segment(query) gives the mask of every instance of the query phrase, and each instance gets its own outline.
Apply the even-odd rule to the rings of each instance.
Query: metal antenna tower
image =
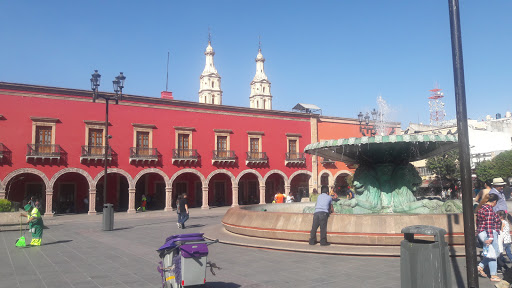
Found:
[[[444,96],[442,91],[443,90],[438,88],[438,84],[436,83],[434,89],[430,90],[431,94],[429,98],[430,124],[432,126],[440,126],[442,123],[446,114],[445,111],[445,107],[444,109],[445,104],[442,99]]]

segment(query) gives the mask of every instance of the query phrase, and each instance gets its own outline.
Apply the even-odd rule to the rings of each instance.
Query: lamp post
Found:
[[[93,102],[96,102],[96,98],[101,98],[105,100],[106,106],[105,133],[104,166],[104,178],[103,201],[104,205],[107,201],[107,175],[109,147],[109,139],[113,137],[108,134],[108,130],[109,104],[109,100],[115,100],[115,103],[118,104],[119,100],[122,100],[122,90],[124,87],[124,82],[126,78],[122,71],[113,81],[113,88],[116,95],[107,95],[98,93],[98,88],[100,85],[101,75],[97,72],[99,71],[95,69],[90,80],[91,84],[91,88],[93,92]]]
[[[367,133],[371,136],[375,136],[376,132],[375,125],[370,125],[370,114],[371,112],[371,117],[374,123],[377,119],[377,115],[381,112],[376,111],[375,107],[370,113],[368,111],[364,116],[362,112],[358,113],[358,118],[360,127],[360,131],[364,137]],[[364,119],[364,123],[363,125],[363,121]]]

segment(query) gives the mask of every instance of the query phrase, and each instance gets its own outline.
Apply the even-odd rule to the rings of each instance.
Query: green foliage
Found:
[[[487,161],[480,162],[476,167],[476,173],[479,179],[483,181],[490,180],[494,178],[500,177],[504,179],[508,177],[512,176],[512,149],[501,153],[491,160]]]
[[[9,200],[5,199],[0,199],[0,212],[10,212],[11,210],[11,202]]]
[[[459,161],[459,157],[458,150],[456,149],[446,153],[442,155],[429,158],[426,163],[426,167],[435,174],[441,178],[458,179],[460,178]]]
[[[494,178],[499,177],[496,171],[494,162],[489,160],[485,160],[477,164],[476,169],[476,174],[478,178],[479,179],[483,181],[491,180]]]

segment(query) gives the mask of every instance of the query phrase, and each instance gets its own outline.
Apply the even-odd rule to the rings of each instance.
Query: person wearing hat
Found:
[[[494,194],[498,195],[499,199],[497,203],[493,208],[494,212],[501,211],[505,211],[505,213],[508,213],[507,208],[506,200],[505,196],[503,192],[503,189],[506,183],[504,182],[502,178],[494,178],[492,183],[492,187],[494,187],[490,190],[489,194]]]
[[[26,214],[20,213],[20,217],[28,217],[27,223],[29,224],[29,228],[32,233],[32,239],[30,245],[36,246],[40,246],[41,244],[43,232],[43,226],[44,226],[42,218],[38,208],[28,204],[24,206],[24,210],[28,213]]]

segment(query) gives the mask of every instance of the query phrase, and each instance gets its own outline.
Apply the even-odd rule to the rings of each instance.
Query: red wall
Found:
[[[328,120],[318,120],[318,137],[319,141],[335,139],[347,138],[354,137],[360,137],[362,136],[359,130],[359,126],[357,123],[351,124],[347,123],[331,122]],[[319,159],[318,164],[318,170],[319,174],[322,170],[329,170],[334,177],[338,171],[345,170],[349,171],[353,173],[354,169],[348,168],[346,164],[342,162],[337,162],[333,165],[324,166],[321,162],[321,159]],[[319,175],[318,183],[320,183],[321,176]]]
[[[199,171],[206,178],[214,170],[225,169],[233,173],[235,177],[244,169],[256,169],[263,177],[269,170],[276,169],[283,171],[288,177],[297,170],[311,170],[311,157],[307,156],[306,166],[300,167],[287,167],[284,162],[287,145],[286,133],[301,133],[299,151],[303,151],[304,147],[310,143],[310,127],[309,116],[278,115],[259,114],[248,109],[241,112],[234,112],[224,109],[207,109],[195,107],[183,107],[179,105],[166,105],[123,101],[118,105],[110,104],[110,120],[109,134],[113,136],[109,143],[118,155],[118,163],[113,166],[128,172],[133,178],[142,170],[153,166],[149,165],[137,166],[129,164],[129,148],[133,146],[134,128],[131,123],[155,124],[157,128],[153,130],[153,148],[157,148],[162,155],[162,161],[155,167],[162,170],[171,178],[173,174],[183,168],[172,164],[172,151],[175,147],[175,126],[195,127],[193,134],[193,149],[197,149],[201,157],[200,165],[193,168]],[[0,179],[2,180],[11,172],[20,168],[34,168],[40,170],[50,179],[55,173],[64,168],[73,167],[84,169],[93,178],[104,169],[101,162],[95,166],[80,163],[81,146],[86,145],[84,120],[105,121],[105,103],[91,103],[90,98],[69,95],[58,99],[41,98],[41,93],[26,92],[33,97],[6,95],[4,90],[0,90],[0,114],[4,116],[4,120],[0,120],[0,143],[4,143],[12,152],[12,163],[0,165]],[[59,144],[67,153],[67,162],[27,163],[25,156],[28,144],[32,142],[32,122],[30,116],[56,118],[60,120],[56,125],[55,144]],[[229,129],[234,130],[230,137],[230,150],[234,150],[238,158],[237,164],[218,167],[211,164],[212,152],[215,148],[215,136],[214,129]],[[248,148],[248,131],[263,131],[262,142],[263,151],[268,153],[269,167],[247,167],[245,161]],[[172,108],[193,110],[191,111],[171,110]],[[250,114],[242,116],[235,113]],[[230,115],[218,114],[220,112]],[[153,107],[141,107],[144,105]]]

